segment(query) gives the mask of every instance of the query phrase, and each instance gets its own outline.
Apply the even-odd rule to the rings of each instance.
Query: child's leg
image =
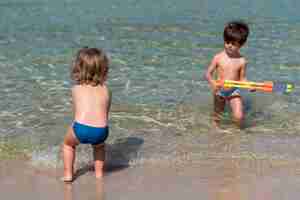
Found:
[[[243,111],[243,105],[242,98],[239,96],[237,96],[230,99],[230,106],[232,110],[233,118],[234,121],[239,128],[242,128],[242,124],[244,116]]]
[[[75,159],[75,148],[79,143],[79,142],[75,136],[74,132],[72,127],[69,127],[66,134],[64,139],[63,150],[64,169],[64,180],[67,181],[72,181],[73,177],[73,167]]]
[[[93,145],[94,162],[95,174],[96,178],[102,178],[103,176],[104,165],[105,157],[105,144],[103,143],[104,144]]]
[[[218,127],[221,119],[221,116],[224,111],[226,103],[226,100],[224,98],[217,95],[214,95],[214,107],[213,118],[213,122],[216,127]]]

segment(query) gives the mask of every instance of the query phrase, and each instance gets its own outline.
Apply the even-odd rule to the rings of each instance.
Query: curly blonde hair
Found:
[[[77,55],[71,69],[71,79],[75,81],[78,84],[89,84],[94,86],[101,85],[105,82],[107,77],[108,71],[108,66],[109,62],[107,57],[103,50],[95,48],[91,48],[85,47],[78,51]]]

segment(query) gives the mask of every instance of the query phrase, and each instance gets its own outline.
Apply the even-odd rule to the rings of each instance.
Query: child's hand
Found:
[[[222,85],[219,81],[213,81],[211,85],[212,89],[214,94],[217,93],[218,89],[219,91],[220,89],[222,86]]]

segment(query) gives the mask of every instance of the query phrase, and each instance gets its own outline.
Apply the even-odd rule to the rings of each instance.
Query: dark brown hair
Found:
[[[237,42],[242,46],[247,40],[247,38],[249,34],[249,28],[247,24],[241,21],[233,21],[228,23],[227,23],[224,29],[223,37],[225,42]]]
[[[103,50],[95,48],[91,48],[85,47],[78,51],[77,55],[71,69],[71,79],[75,81],[78,84],[90,84],[94,86],[98,85],[102,85],[106,80],[108,71],[108,59],[106,55]]]

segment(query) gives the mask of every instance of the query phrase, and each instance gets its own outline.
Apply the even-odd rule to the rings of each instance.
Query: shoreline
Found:
[[[269,199],[275,200],[290,199],[296,199],[299,194],[300,168],[299,162],[290,164],[278,161],[276,165],[264,162],[265,167],[259,166],[253,166],[252,170],[247,166],[245,167],[232,159],[216,160],[205,160],[201,163],[186,165],[144,165],[114,170],[108,169],[105,173],[103,180],[97,180],[94,176],[93,171],[89,170],[84,171],[72,184],[66,184],[59,180],[62,173],[62,169],[38,168],[32,166],[29,161],[19,160],[9,160],[1,161],[0,174],[0,192],[4,199],[40,199],[49,200],[54,198],[68,200],[82,199],[86,198],[90,200],[111,199],[130,199],[137,200],[142,198],[148,200],[155,198],[177,200],[188,197],[188,199],[198,199],[201,194],[201,199],[206,200],[216,199],[220,200]],[[263,168],[257,171],[260,167]]]

